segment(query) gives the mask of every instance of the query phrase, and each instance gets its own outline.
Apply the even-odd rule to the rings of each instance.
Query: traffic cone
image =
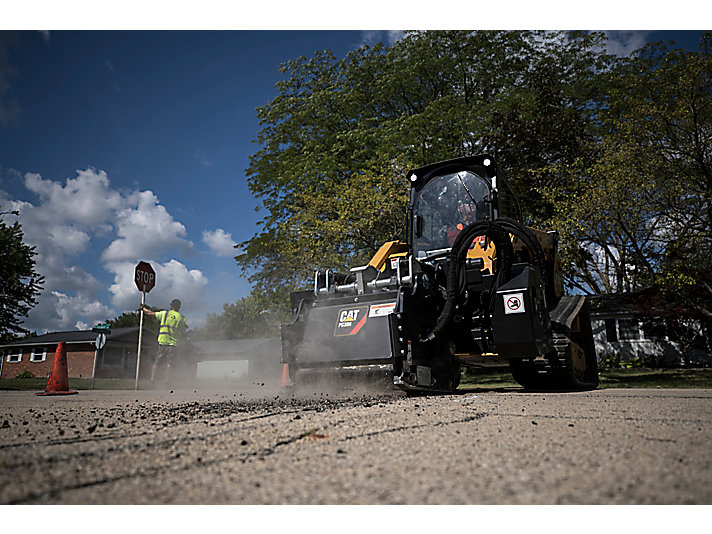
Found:
[[[66,395],[77,394],[77,391],[70,391],[68,385],[68,375],[66,351],[64,341],[58,343],[53,363],[48,381],[44,392],[37,392],[36,395],[44,396],[55,395]]]
[[[288,363],[284,363],[283,367],[283,371],[282,375],[281,384],[282,387],[288,387],[293,385],[289,375]]]

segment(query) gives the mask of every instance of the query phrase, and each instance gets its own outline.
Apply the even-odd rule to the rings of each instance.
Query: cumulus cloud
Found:
[[[102,254],[102,260],[106,262],[120,262],[153,255],[159,255],[171,249],[176,249],[183,254],[188,254],[192,251],[193,243],[185,239],[186,229],[183,224],[174,220],[164,207],[158,203],[158,199],[152,191],[143,191],[132,194],[125,199],[126,206],[116,211],[116,219],[118,239],[114,240]]]
[[[64,184],[50,180],[43,179],[40,175],[33,173],[25,174],[25,185],[27,189],[38,195],[42,204],[42,209],[52,221],[59,219],[67,222],[91,226],[108,221],[112,216],[111,212],[118,209],[124,201],[120,193],[111,189],[108,177],[105,172],[90,168],[85,170],[78,170],[75,178],[67,179]]]
[[[236,243],[232,240],[232,235],[219,228],[214,231],[204,231],[202,235],[202,240],[210,249],[215,255],[229,257],[236,255],[235,247]]]
[[[23,326],[40,332],[56,330],[82,329],[138,307],[140,295],[133,280],[135,266],[139,259],[150,261],[157,274],[157,285],[150,294],[150,302],[163,307],[174,298],[179,298],[196,310],[205,309],[203,301],[208,280],[201,271],[189,268],[175,257],[193,256],[193,243],[188,240],[186,227],[170,214],[152,191],[120,192],[113,188],[105,172],[89,168],[62,182],[44,178],[34,173],[25,174],[23,182],[26,189],[37,196],[38,201],[14,200],[0,190],[3,211],[17,210],[27,243],[36,247],[36,270],[45,277],[44,290]],[[108,289],[109,298],[101,295],[106,285],[96,278],[107,273],[114,278]],[[212,234],[216,243],[230,239],[227,233],[220,234],[216,231]],[[81,266],[97,265],[96,276]],[[94,254],[94,259],[87,262],[87,254]],[[106,247],[102,250],[96,246],[99,241]]]

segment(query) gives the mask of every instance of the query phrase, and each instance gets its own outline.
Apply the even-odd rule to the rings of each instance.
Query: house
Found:
[[[96,357],[96,378],[135,378],[139,327],[113,329],[106,337],[106,342],[102,350],[97,350],[96,343],[98,334],[90,330],[77,331],[55,332],[25,339],[0,346],[0,379],[13,378],[26,370],[36,377],[49,377],[58,343],[64,340],[67,357],[68,376],[75,378],[89,378],[93,376],[95,359]],[[142,338],[141,365],[140,377],[149,378],[156,348],[156,333],[144,327]]]
[[[712,366],[712,348],[709,329],[698,321],[690,319],[674,318],[663,310],[657,310],[647,299],[647,293],[638,293],[601,295],[588,297],[594,341],[599,361],[612,356],[624,361],[638,360],[647,364],[675,367],[682,366]]]

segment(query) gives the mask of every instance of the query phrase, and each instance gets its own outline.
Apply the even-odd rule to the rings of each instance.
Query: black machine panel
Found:
[[[314,307],[309,306],[302,340],[297,346],[295,356],[299,367],[308,367],[316,364],[327,365],[332,364],[387,363],[391,361],[391,351],[389,339],[388,316],[395,306],[396,300],[396,293],[366,295],[356,300],[355,298],[317,301]]]

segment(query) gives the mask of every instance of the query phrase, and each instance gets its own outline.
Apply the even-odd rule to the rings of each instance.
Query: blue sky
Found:
[[[141,297],[133,282],[133,269],[140,259],[151,263],[157,272],[157,286],[147,296],[147,303],[165,307],[172,298],[181,298],[191,327],[202,325],[207,313],[221,313],[223,303],[233,302],[249,293],[249,287],[235,266],[233,245],[254,235],[261,216],[247,188],[245,174],[250,156],[260,148],[254,143],[259,127],[255,110],[275,97],[280,63],[323,49],[330,49],[339,57],[367,42],[393,40],[399,33],[383,31],[238,30],[234,31],[0,31],[0,204],[2,210],[19,209],[26,240],[38,248],[38,270],[47,278],[40,302],[25,322],[27,329],[42,331],[81,329],[138,307]],[[674,39],[681,45],[695,49],[699,32],[637,32],[611,32],[611,50],[623,55],[648,40]]]

